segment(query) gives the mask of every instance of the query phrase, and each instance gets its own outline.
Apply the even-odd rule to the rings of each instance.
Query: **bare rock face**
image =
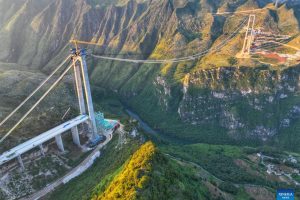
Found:
[[[292,99],[298,96],[296,91],[299,91],[299,67],[293,69],[289,69],[279,73],[271,70],[259,69],[254,70],[249,68],[224,68],[208,70],[201,70],[190,75],[187,86],[183,88],[184,95],[179,107],[179,115],[183,120],[193,124],[202,124],[213,123],[218,124],[229,130],[230,135],[236,138],[240,137],[239,133],[244,132],[246,137],[259,139],[265,141],[271,138],[282,130],[290,126],[299,119],[300,115],[299,110],[299,102],[295,102],[291,103]],[[285,103],[286,110],[281,110]]]

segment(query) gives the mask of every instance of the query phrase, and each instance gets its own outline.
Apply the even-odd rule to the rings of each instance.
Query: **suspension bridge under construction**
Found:
[[[74,43],[75,47],[71,52],[71,55],[66,58],[28,97],[15,109],[5,118],[0,123],[0,127],[5,123],[34,95],[49,81],[52,76],[65,65],[67,61],[71,60],[71,64],[65,68],[63,72],[58,78],[50,87],[25,114],[0,140],[0,144],[6,140],[9,136],[39,104],[53,89],[72,68],[73,70],[80,113],[76,117],[33,138],[5,152],[0,155],[0,166],[16,158],[20,164],[20,165],[24,170],[24,165],[22,159],[22,155],[31,150],[38,147],[44,155],[43,144],[54,138],[60,151],[64,151],[64,147],[62,138],[62,134],[70,130],[71,129],[73,141],[77,146],[81,145],[78,128],[79,124],[84,124],[89,127],[90,137],[90,141],[96,143],[101,140],[105,134],[106,129],[105,126],[109,127],[108,129],[114,128],[117,123],[115,121],[109,120],[105,121],[103,115],[95,113],[91,91],[86,60],[87,53],[85,49],[78,48],[78,44],[93,45],[100,45],[96,43],[76,40],[72,40],[69,42]],[[255,28],[254,30],[256,16],[251,12],[259,12],[268,8],[240,11],[239,12],[241,14],[250,14],[248,18],[247,17],[241,20],[240,24],[219,44],[211,48],[192,55],[168,59],[155,60],[147,59],[138,59],[122,58],[91,54],[95,58],[114,61],[137,63],[159,64],[168,63],[176,63],[186,61],[195,60],[209,53],[218,51],[227,44],[233,38],[240,33],[242,29],[246,27],[245,36],[241,52],[241,57],[245,58],[249,57],[255,34]],[[299,48],[280,42],[273,42],[277,45],[284,45],[297,50],[300,50]],[[214,13],[214,15],[227,15],[233,13],[227,12],[222,13]]]
[[[74,72],[75,81],[80,112],[79,116],[64,123],[41,134],[7,151],[0,155],[0,165],[4,164],[15,158],[17,158],[20,165],[23,169],[25,168],[22,159],[21,155],[34,148],[39,147],[43,155],[44,154],[43,143],[45,143],[53,138],[55,138],[56,143],[60,151],[64,152],[64,147],[62,137],[63,133],[71,129],[73,141],[77,146],[81,146],[78,128],[79,125],[84,123],[88,125],[90,131],[91,129],[90,141],[95,143],[103,139],[106,129],[112,129],[119,123],[114,120],[106,120],[101,116],[95,117],[95,113],[93,105],[87,66],[86,61],[86,53],[85,49],[73,49],[71,55],[67,57],[59,67],[55,70],[13,111],[0,123],[1,126],[8,120],[32,97],[70,58],[73,63],[66,68],[60,76],[42,96],[10,130],[0,139],[1,144],[18,126],[25,119],[62,79],[71,68],[73,68]]]

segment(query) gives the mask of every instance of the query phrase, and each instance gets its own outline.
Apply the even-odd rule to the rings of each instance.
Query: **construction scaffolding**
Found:
[[[114,120],[108,120],[104,118],[104,114],[100,112],[96,112],[95,114],[96,124],[98,129],[101,130],[105,130],[105,131],[113,129],[118,123],[118,121]]]

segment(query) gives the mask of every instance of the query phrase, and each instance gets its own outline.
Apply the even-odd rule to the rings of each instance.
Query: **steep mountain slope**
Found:
[[[1,0],[1,8],[6,11],[1,18],[2,27],[0,36],[3,47],[0,59],[7,62],[13,62],[38,68],[42,68],[55,56],[68,45],[68,41],[72,37],[89,41],[95,41],[104,46],[99,49],[99,53],[126,53],[143,54],[136,57],[147,57],[152,54],[160,57],[171,56],[185,52],[177,50],[184,46],[197,47],[197,51],[211,47],[213,43],[226,29],[231,28],[230,23],[237,22],[236,17],[226,19],[222,16],[213,16],[206,12],[238,11],[266,6],[266,1],[243,0],[237,1],[228,0],[211,2],[206,0],[198,1],[179,0],[149,1],[137,1],[133,0],[123,1],[88,0],[72,1],[63,1],[59,0],[53,1],[45,0],[37,2],[24,0],[22,4],[18,1]],[[261,23],[270,24],[274,22],[270,13],[266,12]],[[297,30],[293,14],[293,9],[288,9],[290,22]],[[277,17],[277,21],[284,21],[286,12],[282,8]],[[282,30],[282,26],[274,27],[275,29]],[[269,17],[270,21],[266,22]]]
[[[299,151],[299,147],[292,145],[299,141],[299,87],[299,67],[288,69],[284,66],[266,65],[254,59],[240,59],[233,63],[228,61],[241,50],[244,34],[243,28],[237,29],[242,22],[246,22],[248,15],[220,16],[207,13],[240,11],[249,9],[266,8],[257,14],[256,27],[263,27],[268,31],[295,36],[295,42],[299,31],[299,6],[281,6],[277,11],[268,0],[225,0],[213,1],[203,0],[199,1],[193,0],[129,0],[123,1],[91,0],[67,1],[57,0],[53,1],[43,0],[38,2],[26,0],[20,1],[1,0],[0,8],[7,11],[1,15],[0,41],[3,49],[0,53],[0,60],[39,70],[47,72],[68,54],[69,40],[74,37],[81,40],[97,42],[100,46],[88,47],[96,54],[141,59],[158,59],[171,58],[193,54],[217,47],[237,30],[236,34],[220,49],[210,52],[203,57],[196,60],[170,64],[145,64],[127,63],[90,58],[88,59],[92,84],[109,92],[114,91],[124,103],[131,107],[154,127],[171,136],[184,142],[239,143],[252,141],[256,143],[269,142]],[[105,95],[99,89],[98,95]],[[295,140],[289,140],[292,135]]]
[[[136,151],[120,173],[116,176],[104,191],[91,199],[125,199],[129,200],[138,199],[205,199],[204,195],[208,193],[205,188],[200,179],[184,171],[180,171],[180,167],[173,163],[172,163],[161,154],[151,142],[147,142],[140,147],[138,151]]]

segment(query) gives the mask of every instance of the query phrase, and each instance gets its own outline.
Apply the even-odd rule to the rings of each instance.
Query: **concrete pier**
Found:
[[[55,139],[58,147],[61,152],[64,152],[64,150],[65,152],[63,143],[61,135],[62,134],[55,136]]]
[[[73,141],[76,145],[80,146],[80,141],[79,134],[77,126],[76,126],[71,129]]]
[[[39,147],[42,155],[45,156],[45,152],[42,144],[40,144]]]
[[[279,0],[276,0],[275,5],[276,8],[278,8],[278,4]]]
[[[22,170],[25,170],[25,167],[21,157],[21,155],[17,155],[19,156],[17,158]]]

